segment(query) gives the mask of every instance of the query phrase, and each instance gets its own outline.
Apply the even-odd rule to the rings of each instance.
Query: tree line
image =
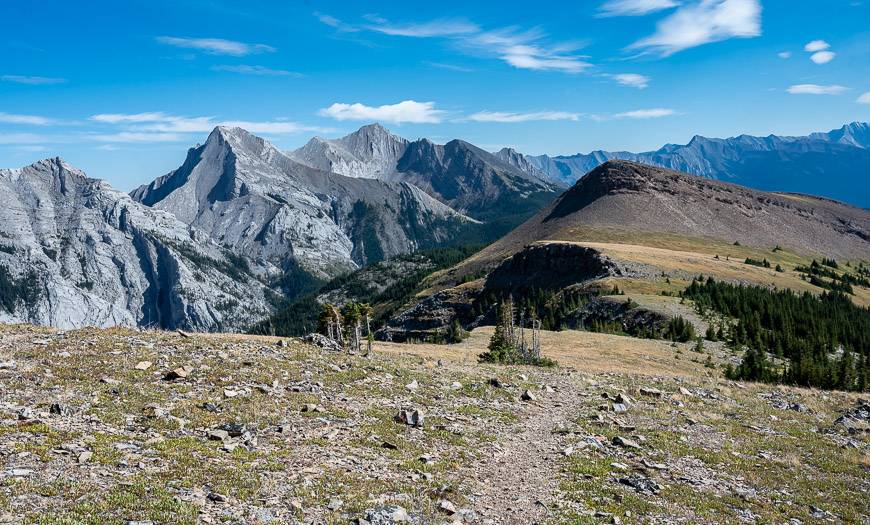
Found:
[[[808,292],[800,293],[757,286],[739,286],[710,279],[695,279],[681,295],[693,301],[702,316],[712,311],[732,320],[724,322],[717,331],[707,331],[726,341],[732,348],[746,350],[739,366],[725,369],[729,378],[854,391],[867,391],[870,387],[870,310],[856,305],[842,293],[826,292],[817,296]],[[778,357],[785,364],[777,364],[770,356]]]

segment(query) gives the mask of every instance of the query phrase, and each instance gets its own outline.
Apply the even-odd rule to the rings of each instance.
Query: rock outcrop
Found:
[[[245,258],[232,255],[168,213],[143,206],[102,181],[93,179],[56,157],[23,168],[0,171],[0,322],[28,322],[65,328],[117,325],[195,330],[239,330],[270,311],[261,282],[254,278]]]

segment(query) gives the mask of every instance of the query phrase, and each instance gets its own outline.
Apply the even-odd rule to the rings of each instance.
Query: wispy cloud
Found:
[[[576,42],[557,43],[549,42],[546,34],[538,29],[524,31],[516,27],[511,27],[486,30],[475,23],[464,19],[438,19],[429,21],[397,23],[377,16],[367,15],[368,23],[358,26],[351,26],[333,17],[326,15],[316,15],[323,23],[340,30],[352,27],[391,36],[415,38],[440,38],[451,44],[457,49],[470,55],[492,57],[499,59],[515,68],[542,71],[558,71],[566,73],[578,73],[591,66],[584,58],[574,52],[581,46]]]
[[[857,98],[856,102],[860,104],[870,104],[870,92],[865,92]]]
[[[619,84],[639,89],[643,89],[647,88],[651,79],[648,77],[643,75],[631,73],[625,73],[621,74],[617,74],[612,76]]]
[[[435,102],[419,102],[412,100],[406,100],[395,104],[376,106],[369,106],[359,103],[350,104],[342,103],[335,103],[330,106],[319,111],[319,115],[342,121],[352,120],[359,121],[374,121],[389,122],[398,124],[405,123],[439,123],[443,121],[447,112],[435,108]]]
[[[602,5],[599,9],[599,16],[603,17],[622,16],[640,16],[675,7],[679,5],[677,1],[671,0],[609,0]]]
[[[645,119],[660,118],[670,116],[676,114],[675,110],[664,108],[654,108],[650,109],[643,109],[624,112],[613,115],[614,118],[621,119]]]
[[[54,136],[31,133],[0,133],[0,144],[9,145],[34,144],[40,144],[66,142],[67,140]]]
[[[238,57],[267,52],[273,52],[277,50],[274,47],[263,44],[253,44],[217,38],[195,38],[164,36],[160,36],[155,39],[160,43],[177,47],[199,50],[209,54],[234,56]]]
[[[444,63],[436,62],[428,62],[427,60],[426,64],[433,67],[452,71],[463,72],[473,72],[474,69],[466,67],[453,64]]]
[[[534,121],[560,121],[564,120],[571,121],[576,121],[580,119],[582,115],[577,113],[558,111],[520,112],[501,112],[481,111],[468,116],[468,120],[480,122],[515,123]]]
[[[592,66],[584,56],[574,53],[581,45],[573,42],[551,45],[545,44],[545,35],[539,30],[520,31],[515,28],[507,28],[483,32],[458,40],[460,46],[475,52],[495,56],[515,68],[543,71],[556,71],[566,73],[579,73]]]
[[[839,85],[827,85],[807,84],[791,85],[787,90],[788,93],[793,94],[825,95],[837,95],[842,93],[849,88]]]
[[[733,38],[748,38],[761,36],[761,5],[759,0],[700,0],[681,6],[676,11],[659,22],[655,33],[632,44],[629,49],[637,49],[666,56],[694,47]]]
[[[780,52],[776,55],[780,58],[783,59],[789,59],[792,55],[792,53],[787,51],[783,51],[785,52]]]
[[[814,40],[807,43],[804,47],[805,51],[812,53],[825,50],[830,48],[830,44],[829,44],[824,40]]]
[[[172,142],[183,142],[189,138],[185,135],[177,133],[161,133],[133,132],[124,131],[120,132],[107,134],[97,134],[87,135],[91,140],[114,143],[149,143]]]
[[[32,125],[41,126],[49,125],[59,123],[56,119],[33,115],[11,114],[3,112],[0,112],[0,123]]]
[[[380,18],[373,18],[374,23],[365,26],[367,29],[389,35],[421,38],[444,37],[477,33],[481,31],[480,27],[473,23],[462,19],[441,19],[418,23],[395,24]]]
[[[117,132],[92,135],[94,139],[109,142],[168,142],[190,140],[189,133],[198,133],[209,132],[217,126],[236,127],[243,128],[253,133],[274,134],[293,134],[303,132],[329,132],[330,130],[320,127],[308,126],[294,122],[281,120],[267,121],[248,121],[220,120],[210,116],[192,117],[173,115],[161,111],[129,114],[116,113],[92,115],[90,121],[106,124],[119,125],[122,129]]]
[[[339,19],[331,15],[317,12],[313,14],[319,21],[342,32],[357,32],[361,29],[346,23]]]
[[[302,77],[305,76],[301,73],[295,72],[287,70],[273,69],[258,65],[218,65],[211,68],[214,71],[235,73],[247,75],[266,76]]]
[[[37,76],[13,75],[0,75],[0,81],[31,85],[50,85],[66,83],[68,80],[64,78]]]

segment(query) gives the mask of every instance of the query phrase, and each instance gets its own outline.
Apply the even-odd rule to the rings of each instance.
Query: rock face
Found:
[[[57,157],[18,169],[0,171],[0,322],[27,322],[66,328],[118,325],[196,330],[232,330],[242,328],[269,311],[262,284],[252,276],[246,260],[231,255],[170,214],[141,205],[104,182],[89,178]]]
[[[264,140],[238,128],[217,127],[204,145],[191,149],[184,164],[178,169],[131,193],[141,203],[172,213],[182,221],[206,233],[215,241],[234,252],[250,255],[268,273],[286,272],[298,266],[317,277],[326,278],[394,255],[443,244],[476,225],[474,221],[444,205],[410,184],[344,176],[303,165]]]
[[[568,156],[526,156],[530,168],[520,161],[513,164],[529,173],[542,172],[552,180],[570,184],[607,160],[626,160],[659,166],[704,177],[730,181],[768,191],[786,191],[828,196],[865,207],[870,206],[870,188],[855,178],[870,171],[870,124],[855,122],[825,133],[813,133],[804,137],[771,136],[759,137],[745,135],[724,139],[696,136],[686,145],[668,144],[657,150],[643,153],[598,151]]]
[[[534,170],[524,157],[514,151],[494,155],[461,140],[453,140],[441,146],[425,138],[412,142],[394,135],[380,125],[372,124],[340,139],[330,140],[316,138],[290,154],[292,158],[310,167],[333,171],[350,177],[369,178],[412,184],[444,204],[486,224],[484,240],[493,240],[527,218],[554,198],[561,187],[545,178],[542,172]]]
[[[303,147],[290,153],[291,157],[303,164],[326,171],[329,171],[350,177],[382,179],[394,173],[398,159],[402,156],[408,144],[406,139],[396,136],[377,123],[362,127],[357,131],[339,139],[332,140],[316,137],[312,139]]]

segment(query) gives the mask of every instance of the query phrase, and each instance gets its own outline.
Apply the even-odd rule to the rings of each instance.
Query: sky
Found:
[[[239,125],[285,149],[298,148],[312,136],[339,137],[375,120],[407,139],[426,137],[441,143],[458,137],[492,151],[508,145],[528,154],[571,154],[595,149],[645,151],[670,143],[686,143],[696,134],[712,137],[779,134],[798,135],[833,129],[853,121],[870,121],[870,0],[624,0],[503,2],[416,2],[139,0],[82,2],[30,0],[0,6],[0,167],[19,167],[55,155],[125,191],[181,166],[188,148],[204,141],[215,125]]]

